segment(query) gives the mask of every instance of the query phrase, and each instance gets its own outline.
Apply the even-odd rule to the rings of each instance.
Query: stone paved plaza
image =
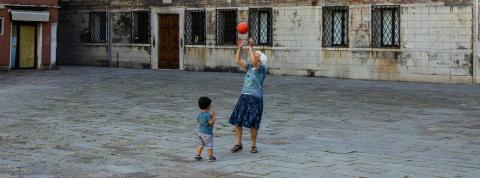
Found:
[[[125,69],[65,66],[55,71],[21,70],[0,73],[0,177],[197,177],[269,177],[384,178],[461,177],[480,178],[480,87],[467,85],[433,84],[349,80],[268,75],[265,82],[265,102],[264,115],[258,141],[259,154],[249,154],[250,141],[248,132],[244,132],[244,151],[234,154],[229,151],[234,142],[233,127],[228,124],[228,118],[238,98],[244,74],[195,72],[137,69]],[[196,129],[197,99],[201,96],[209,96],[213,101],[213,108],[219,114],[214,131],[215,154],[219,160],[215,162],[193,162]]]

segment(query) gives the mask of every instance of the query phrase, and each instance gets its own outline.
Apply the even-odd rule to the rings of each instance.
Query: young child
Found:
[[[201,97],[199,100],[199,107],[201,111],[201,112],[198,116],[197,120],[199,124],[198,135],[199,140],[195,151],[196,157],[195,155],[195,160],[199,161],[202,160],[201,153],[204,147],[207,147],[208,151],[209,161],[216,161],[216,157],[213,156],[213,126],[215,122],[215,118],[216,114],[215,112],[209,112],[210,110],[211,100],[207,97]]]

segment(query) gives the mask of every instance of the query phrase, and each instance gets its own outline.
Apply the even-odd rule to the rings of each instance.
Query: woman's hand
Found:
[[[239,37],[237,39],[237,46],[238,48],[242,48],[244,44],[244,40]]]
[[[253,38],[249,38],[248,41],[248,45],[249,47],[253,47],[254,43],[254,42]]]
[[[212,117],[214,117],[218,114],[216,112],[212,112],[210,113]]]

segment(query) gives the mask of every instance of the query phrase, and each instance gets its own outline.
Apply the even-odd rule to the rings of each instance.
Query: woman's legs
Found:
[[[236,134],[236,138],[235,145],[231,150],[233,153],[238,152],[238,151],[243,149],[242,144],[242,126],[236,126],[235,130]]]
[[[242,143],[242,126],[236,126],[235,131],[236,129],[236,140],[235,145],[241,145]]]
[[[252,129],[251,127],[251,145],[252,147],[256,147],[257,132],[257,129],[253,127]]]
[[[236,126],[236,140],[235,145],[241,145],[242,143],[242,127],[240,126]],[[256,146],[257,133],[257,129],[255,128],[251,128],[251,144],[252,146]]]

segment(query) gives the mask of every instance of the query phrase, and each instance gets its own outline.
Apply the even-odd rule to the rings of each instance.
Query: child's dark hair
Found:
[[[207,109],[211,104],[211,100],[207,97],[201,97],[198,102],[199,104],[200,109]]]

